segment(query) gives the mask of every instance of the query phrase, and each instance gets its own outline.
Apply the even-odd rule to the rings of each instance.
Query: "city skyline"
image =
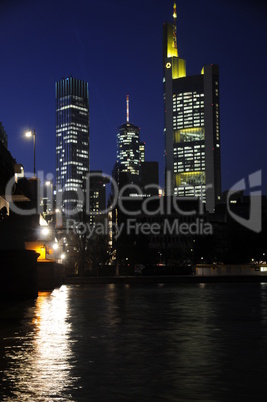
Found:
[[[173,1],[137,1],[132,4],[117,0],[100,4],[66,1],[38,3],[28,0],[22,5],[17,2],[0,4],[2,32],[1,36],[2,72],[0,79],[1,96],[0,105],[0,119],[8,136],[8,147],[14,158],[25,166],[25,171],[32,171],[33,161],[33,145],[23,139],[23,132],[29,129],[36,129],[36,169],[55,174],[55,82],[69,75],[88,82],[90,113],[90,168],[110,174],[116,159],[116,135],[118,127],[126,122],[125,97],[129,93],[131,101],[131,122],[140,127],[140,136],[146,144],[146,161],[159,161],[160,185],[164,186],[164,168],[162,36],[162,26],[165,21],[172,21]],[[177,39],[180,56],[187,60],[188,75],[198,74],[204,64],[215,63],[220,67],[222,182],[222,191],[256,170],[263,169],[263,191],[267,194],[267,182],[264,161],[266,140],[263,116],[265,111],[264,87],[267,81],[264,72],[266,56],[264,49],[266,30],[264,23],[266,8],[255,1],[251,7],[248,2],[227,2],[206,0],[201,3],[177,1]]]

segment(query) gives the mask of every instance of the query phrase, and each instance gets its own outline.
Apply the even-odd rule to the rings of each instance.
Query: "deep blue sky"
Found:
[[[163,186],[164,158],[162,68],[162,27],[165,20],[172,20],[173,0],[103,0],[99,1],[83,0],[0,0],[0,119],[8,135],[9,150],[19,163],[23,163],[26,171],[33,171],[33,146],[23,138],[23,130],[32,128],[36,129],[36,169],[55,174],[55,81],[70,75],[88,81],[90,97],[90,169],[100,169],[110,174],[116,158],[116,128],[126,121],[126,95],[130,94],[130,121],[141,128],[141,139],[146,142],[146,159],[159,161],[161,183]],[[221,136],[222,168],[222,190],[226,189],[247,175],[259,169],[263,170],[263,191],[267,194],[267,175],[266,158],[267,132],[266,126],[267,107],[266,6],[260,5],[260,1],[208,0],[177,0],[177,30],[179,55],[187,60],[187,75],[199,74],[203,64],[218,63],[220,68]]]

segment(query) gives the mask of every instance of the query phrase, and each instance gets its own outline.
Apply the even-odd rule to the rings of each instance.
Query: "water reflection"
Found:
[[[51,400],[54,396],[65,398],[68,394],[69,385],[73,386],[74,379],[69,376],[71,366],[74,360],[70,344],[71,323],[67,322],[68,310],[68,288],[64,286],[50,293],[40,293],[34,305],[27,308],[24,315],[21,320],[21,328],[13,337],[5,338],[5,359],[7,362],[7,368],[3,374],[3,384],[7,384],[4,388],[8,396],[17,401],[45,401]]]
[[[1,401],[36,402],[44,401],[95,402],[123,402],[127,401],[162,402],[210,401],[214,402],[255,400],[264,389],[267,369],[267,286],[263,284],[247,284],[161,285],[134,286],[112,285],[64,286],[54,292],[40,294],[37,300],[20,306],[0,310],[0,335],[4,338],[0,345],[0,371]]]

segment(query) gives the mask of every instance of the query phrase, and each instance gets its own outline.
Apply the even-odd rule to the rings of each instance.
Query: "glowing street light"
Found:
[[[36,146],[35,148],[35,142],[36,134],[34,129],[32,133],[32,131],[29,131],[25,133],[25,137],[30,138],[32,137],[33,138],[34,146],[34,177],[36,177],[36,165],[35,150]]]
[[[42,227],[40,232],[42,236],[46,237],[47,236],[48,236],[50,232],[48,228],[46,227]]]

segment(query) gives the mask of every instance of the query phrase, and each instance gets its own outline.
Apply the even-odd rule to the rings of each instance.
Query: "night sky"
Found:
[[[116,159],[116,137],[117,127],[126,122],[126,94],[130,95],[130,122],[140,127],[140,139],[146,142],[146,160],[159,162],[160,174],[160,184],[163,185],[164,160],[163,111],[162,27],[165,20],[172,21],[173,0],[94,0],[23,0],[0,0],[0,119],[8,135],[8,147],[14,158],[25,167],[26,172],[33,172],[33,144],[23,138],[23,132],[28,129],[36,129],[36,165],[38,170],[55,174],[55,82],[64,77],[71,76],[87,81],[89,85],[90,107],[90,168],[110,174]],[[199,74],[204,64],[215,63],[220,67],[221,144],[222,160],[222,190],[228,189],[236,182],[259,169],[263,170],[263,192],[267,195],[267,180],[266,151],[267,147],[266,112],[267,101],[266,46],[267,40],[266,7],[257,1],[211,0],[179,0],[177,4],[177,35],[179,56],[187,60],[187,75]]]

